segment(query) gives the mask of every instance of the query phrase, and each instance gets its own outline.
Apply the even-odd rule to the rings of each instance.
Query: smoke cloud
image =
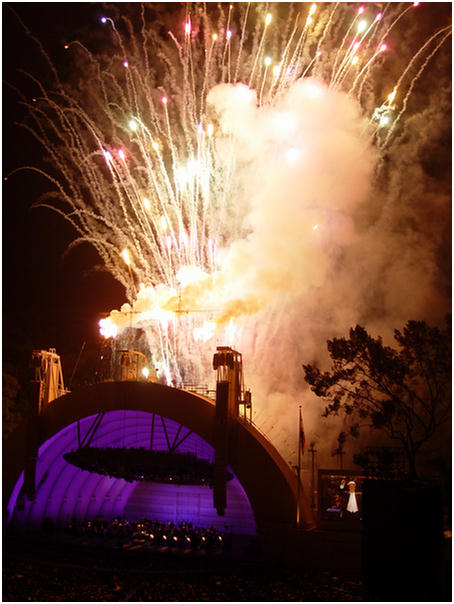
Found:
[[[243,85],[218,85],[209,92],[207,100],[220,132],[216,139],[216,151],[228,164],[234,157],[238,211],[243,217],[243,237],[217,253],[217,270],[210,276],[201,274],[178,293],[148,288],[140,293],[133,312],[140,313],[157,304],[168,310],[217,308],[214,319],[219,329],[233,320],[237,327],[233,343],[244,355],[246,379],[254,394],[256,420],[288,457],[294,455],[295,417],[304,387],[301,363],[310,360],[322,344],[321,336],[332,335],[332,322],[347,329],[357,318],[357,302],[350,292],[358,286],[353,279],[344,292],[346,279],[341,287],[337,279],[351,247],[360,237],[355,222],[355,211],[369,199],[377,156],[367,136],[359,105],[344,93],[335,91],[313,78],[297,81],[270,106],[258,107],[256,93]],[[312,313],[322,325],[321,334],[315,333]],[[307,415],[307,422],[320,416],[318,410]]]
[[[217,252],[216,269],[211,276],[201,273],[178,294],[154,288],[151,301],[166,309],[216,309],[214,319],[218,329],[234,321],[235,328],[228,343],[218,331],[205,345],[211,355],[216,344],[230,344],[243,353],[246,382],[253,392],[254,419],[289,462],[296,459],[298,405],[302,405],[307,440],[315,442],[321,464],[336,465],[330,458],[340,427],[339,421],[322,419],[323,407],[305,385],[302,363],[327,364],[326,339],[347,335],[349,328],[359,323],[392,345],[392,331],[410,319],[440,319],[449,307],[449,297],[436,281],[440,273],[436,238],[447,226],[439,217],[445,214],[450,201],[424,173],[417,155],[426,139],[421,129],[418,141],[405,139],[415,126],[410,120],[389,153],[394,163],[392,171],[380,168],[380,157],[371,142],[359,105],[347,94],[328,88],[320,81],[310,78],[298,80],[270,106],[257,106],[257,93],[242,85],[220,85],[211,90],[207,98],[212,116],[217,122],[216,152],[227,164],[234,158],[237,213],[242,217],[243,236]],[[140,292],[138,306],[151,294]],[[424,209],[419,204],[425,194],[429,205]],[[405,181],[412,180],[411,194]]]

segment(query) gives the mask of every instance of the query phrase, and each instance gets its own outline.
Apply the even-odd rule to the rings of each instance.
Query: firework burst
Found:
[[[25,126],[41,142],[53,162],[52,174],[33,167],[52,182],[54,192],[40,204],[54,209],[73,225],[79,236],[72,245],[88,242],[95,247],[106,269],[125,286],[128,303],[100,323],[105,337],[119,337],[131,328],[142,329],[146,337],[150,358],[170,385],[205,379],[214,342],[259,347],[263,325],[269,331],[278,300],[319,287],[326,276],[335,245],[342,247],[344,234],[353,228],[346,217],[350,209],[365,201],[382,159],[398,133],[416,82],[451,33],[447,26],[434,31],[411,55],[386,91],[377,92],[376,79],[391,48],[388,40],[399,26],[417,18],[417,3],[380,5],[332,3],[314,4],[235,4],[227,5],[198,4],[170,5],[129,5],[121,17],[104,16],[96,26],[104,32],[106,52],[96,53],[76,39],[64,46],[79,78],[64,84],[53,66],[54,86],[48,89],[33,77],[39,92],[32,102],[24,98],[31,115]]]

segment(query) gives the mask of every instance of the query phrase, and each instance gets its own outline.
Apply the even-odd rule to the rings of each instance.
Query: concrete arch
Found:
[[[101,412],[124,410],[144,411],[161,415],[179,423],[196,433],[213,447],[215,405],[212,400],[190,392],[152,383],[130,382],[106,382],[80,389],[57,399],[48,405],[40,419],[39,446],[73,422]],[[253,510],[259,534],[264,535],[285,535],[293,528],[296,518],[296,498],[297,486],[296,477],[270,442],[250,424],[237,420],[231,427],[229,441],[229,464],[238,478],[247,495]],[[5,444],[4,454],[8,455],[8,462],[4,469],[4,491],[8,497],[24,466],[26,442],[14,434]],[[302,498],[302,524],[307,528],[314,527],[311,512],[303,493]]]

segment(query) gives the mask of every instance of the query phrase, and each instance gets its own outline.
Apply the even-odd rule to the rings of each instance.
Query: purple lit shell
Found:
[[[93,518],[100,513],[109,521],[118,515],[131,521],[144,517],[161,521],[187,521],[199,526],[213,526],[220,531],[228,529],[238,534],[256,534],[256,527],[252,510],[246,494],[236,476],[227,483],[227,508],[224,516],[218,516],[213,506],[213,490],[206,486],[161,484],[136,481],[130,482],[81,470],[63,460],[63,454],[78,447],[77,422],[69,425],[40,446],[36,470],[36,480],[37,490],[35,500],[30,502],[22,492],[23,474],[19,477],[8,504],[8,519],[14,525],[32,529],[40,528],[44,518],[50,517],[57,526],[69,524],[73,518],[81,520]],[[153,417],[151,413],[127,410],[107,412],[104,416],[90,444],[99,447],[150,447]],[[170,443],[174,440],[180,425],[172,420],[154,416],[153,450],[168,450],[165,429]],[[179,453],[190,452],[201,458],[214,462],[214,449],[195,433],[191,433],[177,448]],[[93,415],[80,420],[80,437],[83,441],[97,416]],[[190,431],[182,426],[177,441]]]

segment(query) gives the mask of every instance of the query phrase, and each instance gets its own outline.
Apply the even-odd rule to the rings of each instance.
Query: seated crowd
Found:
[[[158,574],[143,569],[138,573],[129,569],[101,569],[51,564],[38,561],[33,562],[14,558],[8,560],[4,568],[3,602],[51,601],[82,602],[92,601],[101,602],[117,601],[156,602],[183,602],[187,601],[206,602],[257,602],[270,601],[287,602],[291,601],[302,602],[362,601],[362,586],[360,580],[350,581],[342,580],[329,572],[303,572],[284,573],[270,570],[264,573],[228,569],[228,572],[189,572],[167,573],[163,571]]]

